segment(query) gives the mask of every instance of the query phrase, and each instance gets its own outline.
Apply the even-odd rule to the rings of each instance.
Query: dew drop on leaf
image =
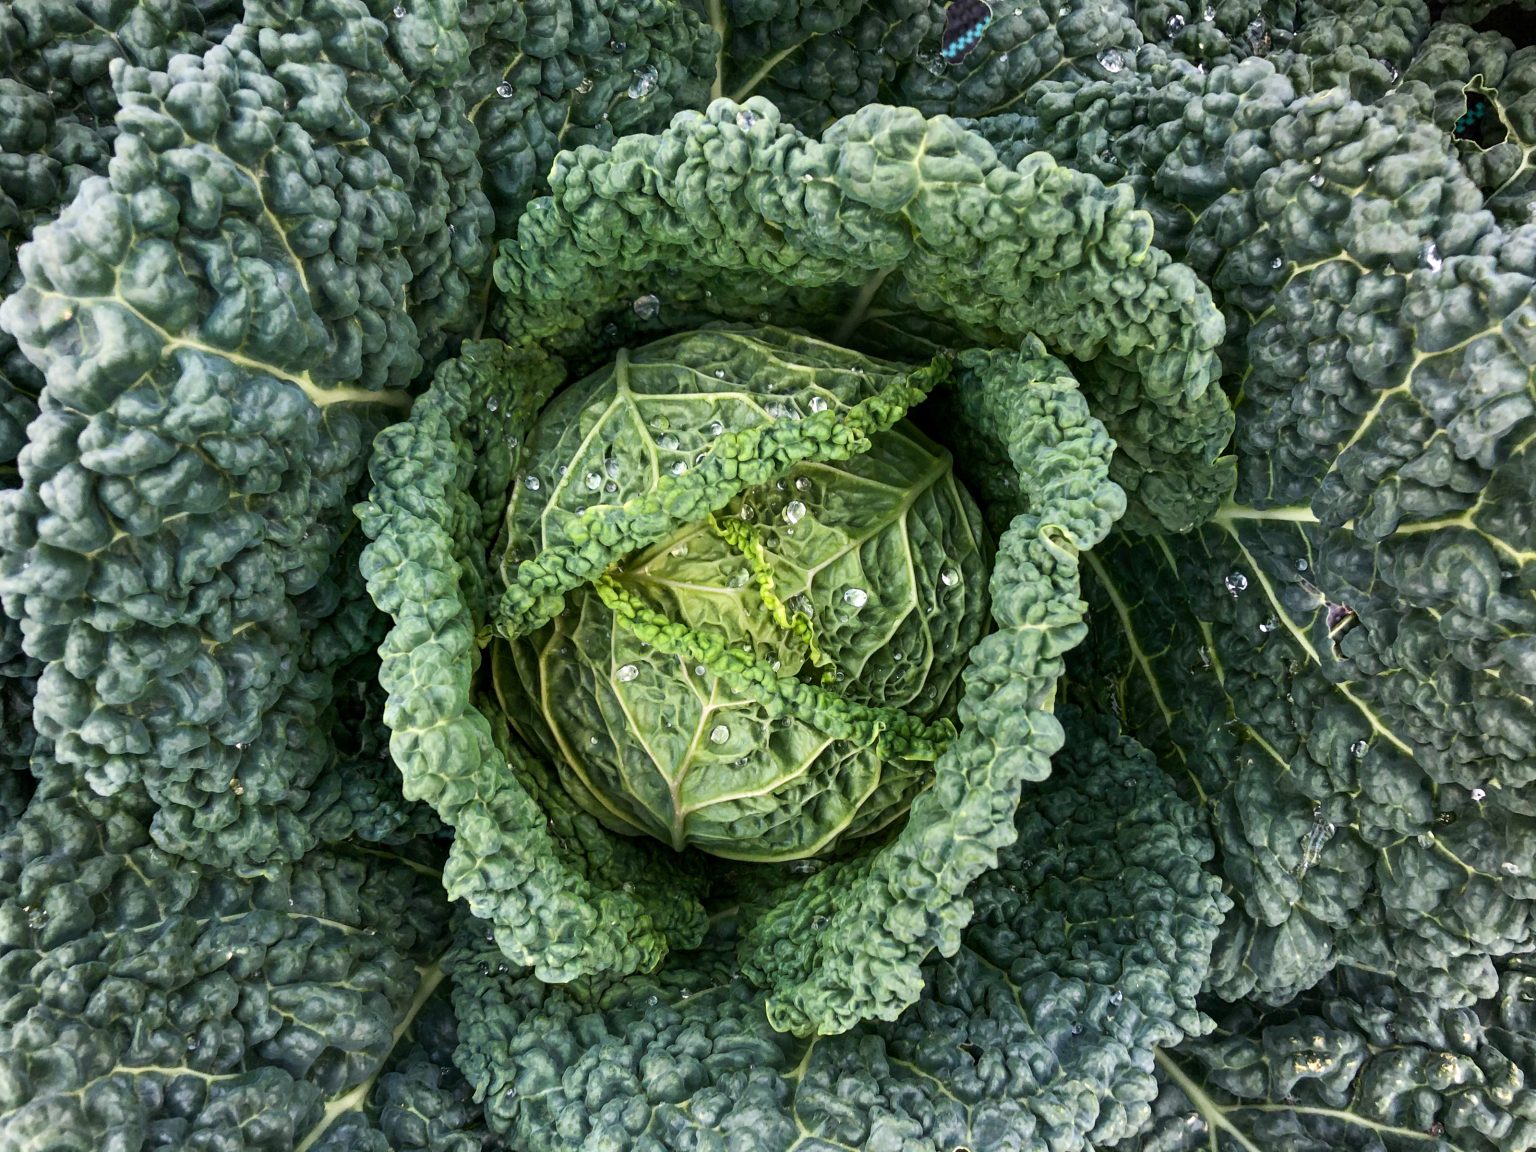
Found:
[[[587,489],[591,491],[598,491],[602,486],[603,482],[603,478],[601,474],[595,471],[589,471],[584,478],[584,483]]]
[[[657,441],[658,447],[664,451],[676,451],[680,443],[676,435],[669,432],[660,436]]]
[[[1125,63],[1124,57],[1117,49],[1109,48],[1099,53],[1097,58],[1100,65],[1105,71],[1115,75],[1124,69]]]
[[[397,19],[403,19],[407,14],[407,8],[403,5],[396,5],[392,11],[392,15]]]
[[[809,402],[809,408],[811,412],[818,413],[826,411],[829,407],[827,400],[823,397],[818,395],[812,397]]]
[[[1186,19],[1180,14],[1175,13],[1168,18],[1166,25],[1166,30],[1167,34],[1170,38],[1175,37],[1183,30],[1186,25]]]
[[[618,681],[624,683],[632,682],[638,678],[639,674],[639,670],[637,666],[633,664],[626,664],[621,666],[617,669],[615,674]]]
[[[688,555],[689,549],[686,543],[681,543],[669,550],[669,556],[680,558]]]
[[[621,470],[621,464],[617,458],[610,458],[605,461],[604,468],[607,475],[611,478],[617,478]]]
[[[1368,750],[1369,746],[1367,741],[1363,739],[1359,739],[1350,745],[1350,752],[1357,758],[1363,757]]]
[[[1487,794],[1484,788],[1476,787],[1470,790],[1470,798],[1475,802],[1480,803],[1485,799]]]
[[[1245,574],[1239,571],[1234,571],[1225,578],[1223,583],[1229,595],[1235,598],[1248,587],[1248,580]]]
[[[1272,617],[1260,623],[1259,627],[1259,631],[1264,634],[1268,634],[1273,632],[1278,629],[1279,624],[1277,619]]]
[[[681,460],[676,460],[669,466],[668,470],[671,475],[675,477],[681,477],[687,470],[688,466],[686,462]]]
[[[592,91],[595,83],[592,77],[588,76],[584,76],[574,89],[576,93],[584,95]]]
[[[524,483],[525,487],[530,491],[539,491],[541,488],[541,482],[537,476],[530,475],[525,478]]]
[[[814,932],[819,932],[824,930],[829,922],[829,918],[824,915],[818,915],[813,917],[810,923],[810,929]]]
[[[750,110],[744,108],[739,110],[736,116],[736,122],[739,128],[743,131],[750,131],[757,122],[757,115]]]
[[[940,575],[940,581],[946,587],[955,587],[960,581],[960,576],[958,572],[951,568],[944,568]]]
[[[1514,862],[1506,861],[1500,865],[1500,870],[1506,875],[1511,876],[1515,876],[1519,874],[1519,867]]]
[[[1284,263],[1284,259],[1281,256],[1277,255],[1271,259],[1271,268],[1277,270],[1283,267]]]
[[[658,316],[660,309],[660,301],[656,295],[648,293],[637,298],[633,301],[632,308],[637,317],[644,320],[654,319]]]
[[[499,398],[493,395],[488,398],[486,402],[486,406],[487,410],[493,413],[499,409]]]
[[[723,422],[716,420],[710,423],[706,428],[707,433],[713,437],[720,436],[724,430]]]
[[[643,99],[649,96],[656,88],[659,75],[654,67],[647,66],[634,71],[632,80],[627,90],[627,94],[630,99]]]
[[[718,745],[723,744],[729,739],[730,733],[729,728],[724,724],[718,724],[711,729],[709,734],[709,738],[711,742]]]
[[[784,520],[791,525],[797,524],[805,515],[807,510],[805,504],[798,500],[793,500],[785,505],[782,515]]]
[[[1435,242],[1431,241],[1424,244],[1420,251],[1420,260],[1426,269],[1432,272],[1439,272],[1444,265]]]
[[[515,93],[514,86],[508,81],[504,80],[497,85],[496,90],[497,96],[503,99],[511,98]]]
[[[844,591],[842,598],[844,602],[857,609],[864,607],[868,600],[868,594],[863,588],[851,587]]]
[[[1309,179],[1309,183],[1315,187],[1321,187],[1325,184],[1325,179],[1321,173],[1314,173]]]

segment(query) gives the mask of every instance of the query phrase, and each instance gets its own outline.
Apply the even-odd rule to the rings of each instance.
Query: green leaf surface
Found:
[[[1036,156],[1010,169],[989,146],[945,117],[927,119],[911,108],[869,106],[831,125],[818,142],[793,128],[767,102],[716,102],[706,112],[680,114],[662,134],[626,137],[606,152],[585,148],[558,159],[550,195],[531,204],[515,239],[503,243],[494,270],[504,298],[495,316],[505,338],[582,356],[605,345],[604,324],[653,330],[694,324],[705,318],[758,319],[805,326],[843,343],[889,303],[945,322],[955,346],[1017,344],[1033,334],[1052,352],[1080,362],[1085,391],[1117,442],[1114,478],[1130,495],[1137,520],[1184,531],[1214,510],[1231,482],[1229,463],[1219,459],[1233,427],[1226,398],[1214,385],[1221,324],[1202,285],[1151,245],[1151,220],[1133,208],[1130,196]]]
[[[1067,1152],[1138,1131],[1154,1093],[1152,1050],[1207,1027],[1193,1002],[1225,901],[1202,866],[1212,848],[1196,811],[1177,798],[1149,755],[1132,742],[1078,723],[1050,781],[1028,787],[1017,817],[1017,842],[969,892],[977,912],[953,956],[924,964],[922,997],[892,1024],[864,1024],[844,1035],[797,1041],[770,1026],[761,994],[736,971],[724,930],[697,953],[675,954],[656,975],[551,986],[499,969],[472,924],[461,931],[453,962],[461,1041],[458,1062],[485,1100],[491,1128],[528,1152],[555,1150],[751,1148],[760,1152],[818,1152],[850,1148],[945,1152],[961,1147]]]

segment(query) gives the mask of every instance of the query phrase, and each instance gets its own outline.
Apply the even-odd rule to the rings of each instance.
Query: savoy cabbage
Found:
[[[0,16],[0,1149],[318,1152],[994,1150],[1519,1152],[1536,1146],[1536,770],[1536,7],[1415,0],[995,0],[974,49],[945,58],[945,5],[924,0],[16,0]]]

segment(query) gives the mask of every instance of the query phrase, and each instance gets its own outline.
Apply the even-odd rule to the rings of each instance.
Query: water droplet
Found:
[[[1443,260],[1438,251],[1437,245],[1432,240],[1422,246],[1420,252],[1420,261],[1430,272],[1439,272],[1443,266]]]
[[[669,550],[669,555],[673,557],[680,558],[688,555],[689,549],[687,543],[681,543]]]
[[[1166,25],[1166,30],[1168,37],[1172,38],[1177,36],[1186,26],[1186,21],[1184,16],[1178,13],[1169,16]]]
[[[1309,563],[1307,559],[1303,558],[1298,558],[1296,562],[1296,569],[1300,572],[1306,572],[1309,568]]]
[[[529,475],[524,480],[525,487],[530,491],[539,491],[541,487],[541,482],[537,476]]]
[[[589,471],[584,478],[584,483],[587,489],[591,491],[597,491],[602,487],[603,481],[602,475],[596,471]]]
[[[1223,583],[1228,593],[1234,598],[1247,589],[1249,581],[1245,574],[1239,571],[1234,571],[1225,578]]]
[[[750,131],[755,125],[758,119],[755,113],[749,109],[743,108],[738,111],[736,118],[736,122],[739,128],[743,131]]]
[[[1369,746],[1368,742],[1362,738],[1350,744],[1350,753],[1357,758],[1363,757],[1367,753]]]
[[[1267,27],[1263,18],[1259,17],[1250,22],[1246,30],[1247,36],[1254,44],[1258,44],[1266,37]]]
[[[811,412],[818,413],[826,411],[829,406],[827,400],[819,395],[815,395],[809,401],[809,408]]]
[[[1514,862],[1506,861],[1500,865],[1500,869],[1505,875],[1512,876],[1517,876],[1521,870]]]
[[[636,316],[644,320],[654,319],[658,316],[660,309],[660,302],[657,296],[653,294],[644,294],[633,301],[632,308]]]
[[[595,83],[594,79],[589,76],[584,76],[574,89],[576,93],[584,95],[592,91]]]
[[[1213,5],[1207,4],[1204,9],[1202,16],[1203,20],[1207,22],[1214,21],[1216,14],[1215,9]]]
[[[615,53],[623,53],[627,48],[627,43],[615,39],[611,39],[607,45],[609,51]]]
[[[588,739],[589,746],[596,747],[599,743],[599,738],[594,735]]]
[[[718,745],[723,744],[729,739],[730,731],[728,727],[724,724],[717,724],[711,730],[709,734],[709,738],[711,742]]]
[[[1123,991],[1116,989],[1111,995],[1109,999],[1111,1004],[1118,1005],[1123,1001],[1124,997]]]
[[[813,875],[822,870],[824,866],[821,862],[809,859],[792,861],[788,866],[788,870],[792,875],[805,876]]]
[[[820,932],[824,930],[829,922],[829,918],[824,915],[816,915],[810,922],[809,928],[814,932]]]
[[[633,71],[633,78],[627,90],[627,94],[630,99],[643,99],[649,96],[656,88],[659,75],[654,67],[647,67]]]
[[[621,471],[621,466],[620,461],[616,458],[608,458],[604,464],[604,469],[607,475],[611,478],[617,478]]]
[[[1113,74],[1121,72],[1125,65],[1125,58],[1117,49],[1109,48],[1099,53],[1097,58],[1100,65],[1105,71]]]
[[[803,594],[798,594],[787,601],[787,607],[793,612],[812,619],[815,614],[815,610],[809,598]]]
[[[1314,173],[1309,179],[1309,183],[1315,187],[1322,187],[1325,182],[1324,176],[1320,173]]]
[[[1486,798],[1486,790],[1480,787],[1476,787],[1470,790],[1471,799],[1475,802],[1480,803]]]
[[[865,590],[855,587],[850,587],[844,591],[842,598],[845,603],[857,609],[864,607],[868,601],[868,594]]]
[[[1382,60],[1381,62],[1388,74],[1390,82],[1395,83],[1398,81],[1400,74],[1398,69],[1391,61]]]
[[[1272,617],[1259,624],[1259,631],[1264,634],[1268,634],[1273,632],[1279,628],[1279,621]]]
[[[1079,1036],[1083,1034],[1084,1030],[1084,1024],[1077,1022],[1072,1025],[1071,1032],[1072,1036]]]
[[[943,586],[952,588],[960,582],[960,576],[958,572],[951,568],[946,568],[941,571],[940,580]]]
[[[616,672],[616,678],[619,682],[626,683],[632,682],[637,679],[640,673],[638,667],[634,664],[625,664],[618,668]]]
[[[932,75],[941,77],[948,67],[948,61],[940,54],[917,53],[916,59],[919,64]]]
[[[997,58],[998,65],[1007,65],[1009,58],[1009,53],[1003,52]]]
[[[1433,832],[1425,831],[1416,836],[1416,841],[1421,848],[1429,848],[1435,843],[1435,837]]]
[[[739,510],[738,515],[741,520],[749,522],[756,518],[757,512],[755,506],[749,503],[744,503]]]
[[[724,430],[723,422],[716,420],[711,422],[706,428],[707,433],[712,437],[716,437],[722,434]]]
[[[1279,255],[1277,255],[1272,258],[1270,265],[1272,269],[1278,270],[1284,266],[1284,259]]]
[[[499,398],[493,395],[487,399],[486,404],[487,410],[493,413],[499,409]]]
[[[510,98],[515,94],[514,86],[508,81],[503,80],[497,86],[495,91],[498,97],[505,99]]]
[[[615,494],[618,490],[618,485],[612,481],[607,481],[603,487],[603,491],[607,494]]]
[[[798,500],[793,500],[785,505],[782,515],[784,520],[791,525],[797,524],[805,515],[807,510],[805,504]]]
[[[396,5],[392,10],[393,16],[397,19],[403,19],[407,14],[407,8],[403,5]]]

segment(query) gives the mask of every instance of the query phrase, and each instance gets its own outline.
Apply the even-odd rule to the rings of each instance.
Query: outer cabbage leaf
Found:
[[[1536,997],[1533,974],[1517,966],[1501,974],[1496,995],[1474,1008],[1448,1009],[1407,993],[1378,976],[1342,969],[1295,1005],[1261,1014],[1246,1006],[1232,1008],[1219,1019],[1216,1033],[1157,1056],[1161,1088],[1153,1122],[1142,1136],[1116,1144],[1117,1152],[1247,1152],[1254,1148],[1282,1148],[1299,1152],[1400,1152],[1516,1152],[1530,1147],[1536,1132],[1536,1099],[1529,1084],[1536,1067],[1530,1004]]]
[[[1238,386],[1238,493],[1198,535],[1116,540],[1093,556],[1097,686],[1105,676],[1127,721],[1210,806],[1240,913],[1227,924],[1211,985],[1220,995],[1285,1002],[1342,962],[1392,974],[1410,988],[1458,1006],[1493,994],[1495,958],[1531,949],[1533,811],[1527,794],[1536,736],[1533,577],[1531,430],[1536,426],[1536,227],[1500,228],[1443,124],[1425,119],[1427,87],[1365,104],[1344,86],[1308,96],[1260,59],[1200,74],[1144,54],[1145,70],[1118,88],[1059,89],[1037,120],[980,125],[991,136],[1019,130],[1016,146],[1070,156],[1134,105],[1142,119],[1116,147],[1168,243],[1201,272],[1229,318],[1226,358]]]
[[[454,1002],[460,1021],[459,1063],[486,1101],[490,1126],[526,1152],[745,1148],[766,1152],[852,1148],[947,1152],[959,1147],[1065,1152],[1135,1133],[1148,1118],[1154,1049],[1206,1028],[1194,1000],[1225,902],[1216,879],[1200,868],[1213,852],[1198,812],[1177,797],[1149,754],[1129,740],[1078,723],[1050,781],[1028,787],[1016,815],[1018,840],[968,892],[977,912],[954,956],[925,963],[923,996],[893,1023],[862,1025],[845,1035],[796,1041],[769,1025],[762,994],[736,972],[724,931],[696,953],[674,953],[657,974],[550,986],[506,969],[470,924],[453,955]]]
[[[125,800],[64,793],[45,782],[28,811],[0,841],[0,1026],[0,1145],[86,1152],[115,1147],[233,1147],[284,1152],[309,1144],[333,1119],[365,1104],[397,1042],[443,976],[440,960],[448,917],[436,871],[405,856],[322,850],[251,882],[191,866],[151,843],[144,809]],[[400,1087],[392,1081],[380,1089],[383,1100]]]
[[[698,885],[667,862],[649,857],[607,834],[567,799],[542,766],[510,737],[496,707],[476,708],[472,696],[488,614],[492,550],[513,473],[512,450],[559,379],[558,367],[536,354],[518,354],[493,341],[466,343],[461,357],[441,365],[431,388],[415,403],[410,418],[380,435],[371,467],[375,489],[357,514],[372,541],[361,561],[373,599],[397,621],[380,650],[391,755],[403,774],[405,796],[429,802],[457,833],[443,879],[448,894],[494,925],[498,944],[508,955],[535,964],[542,979],[566,980],[589,971],[649,969],[661,960],[669,933],[696,942],[703,928]]]
[[[740,106],[718,100],[704,113],[682,113],[663,134],[625,137],[608,152],[582,148],[558,159],[550,197],[534,202],[495,262],[496,282],[506,295],[496,314],[504,337],[574,355],[604,345],[604,324],[648,331],[689,326],[702,318],[766,319],[802,325],[845,342],[868,313],[878,315],[888,300],[949,325],[951,346],[991,346],[1035,335],[1053,352],[1080,360],[1085,391],[1118,443],[1113,476],[1131,497],[1137,520],[1184,530],[1212,512],[1232,479],[1220,453],[1232,431],[1227,399],[1214,385],[1220,324],[1201,285],[1150,245],[1149,220],[1132,209],[1128,192],[1114,193],[1037,155],[1007,169],[983,140],[942,116],[928,121],[912,109],[871,106],[832,125],[818,143],[785,124],[773,107],[760,100]]]
[[[19,462],[22,487],[4,498],[0,590],[42,672],[34,708],[37,730],[56,743],[60,767],[101,793],[143,790],[159,807],[154,830],[161,845],[224,867],[295,858],[347,820],[319,782],[334,754],[323,722],[337,661],[356,655],[318,622],[336,614],[347,579],[348,490],[361,474],[365,447],[443,332],[436,325],[468,303],[467,269],[485,255],[477,228],[490,217],[469,152],[437,159],[446,100],[468,53],[455,7],[423,4],[386,24],[350,0],[253,6],[222,44],[199,56],[176,56],[163,72],[114,61],[118,139],[109,177],[86,180],[74,202],[21,253],[26,285],[6,300],[0,316],[48,380]]]

